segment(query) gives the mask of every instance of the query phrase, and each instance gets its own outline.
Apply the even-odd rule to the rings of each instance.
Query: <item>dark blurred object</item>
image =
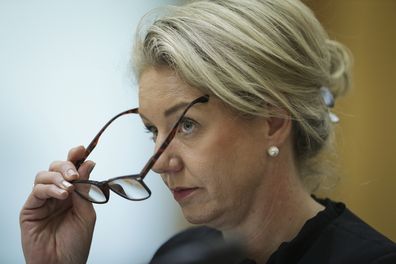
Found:
[[[230,242],[225,242],[221,233],[217,230],[206,227],[199,227],[186,230],[173,237],[158,249],[150,263],[151,264],[204,264],[225,264],[250,263],[248,262],[243,262],[245,258],[241,244],[236,241]]]

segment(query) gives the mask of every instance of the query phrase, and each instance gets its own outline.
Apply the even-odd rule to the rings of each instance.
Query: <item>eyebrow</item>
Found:
[[[182,109],[183,109],[189,105],[189,102],[181,102],[177,104],[164,111],[164,115],[165,117],[169,117],[169,116],[174,114]],[[149,121],[150,120],[146,117],[140,112],[139,111],[139,115],[145,119]]]
[[[179,109],[181,109],[185,110],[183,109],[189,105],[189,103],[187,102],[182,102],[180,103],[179,103],[173,106],[166,110],[165,109],[164,116],[166,117],[170,117],[168,116],[172,115],[177,112],[181,110]]]

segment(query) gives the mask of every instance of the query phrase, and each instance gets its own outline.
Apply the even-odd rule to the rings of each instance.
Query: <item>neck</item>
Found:
[[[247,216],[239,223],[225,230],[222,230],[226,239],[232,237],[243,235],[242,239],[246,248],[248,258],[256,261],[256,263],[266,263],[272,253],[276,251],[281,243],[289,241],[295,238],[307,220],[313,217],[320,211],[325,208],[310,197],[308,192],[305,191],[301,184],[297,176],[284,175],[286,176],[277,178],[273,185],[269,184],[269,188],[273,188],[271,192],[267,191],[259,191],[260,195],[255,200],[258,204],[253,204]],[[269,192],[272,197],[267,197]],[[282,174],[274,174],[278,176]]]

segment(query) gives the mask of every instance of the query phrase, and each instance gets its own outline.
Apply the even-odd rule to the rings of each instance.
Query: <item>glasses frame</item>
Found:
[[[149,159],[139,174],[125,175],[112,178],[104,181],[84,180],[74,180],[70,182],[73,184],[90,184],[99,188],[105,196],[106,200],[102,202],[94,201],[87,198],[75,190],[76,193],[85,200],[93,203],[102,204],[107,203],[110,197],[109,190],[111,190],[122,197],[129,200],[136,201],[147,200],[151,195],[151,191],[143,180],[155,163],[166,149],[176,135],[180,123],[189,109],[194,105],[198,103],[207,103],[209,100],[209,95],[204,95],[194,100],[188,104],[177,121],[173,126],[171,130],[156,152]],[[139,199],[134,199],[127,197],[110,186],[109,182],[120,179],[125,179],[123,178],[133,179],[140,183],[147,192],[149,196]],[[97,145],[101,136],[108,127],[117,119],[122,116],[129,114],[139,114],[139,108],[134,108],[122,112],[110,119],[97,134],[87,147],[83,158],[75,163],[77,170],[82,165]]]

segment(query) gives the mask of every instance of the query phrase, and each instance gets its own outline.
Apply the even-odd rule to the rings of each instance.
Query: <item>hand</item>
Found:
[[[67,161],[57,161],[52,163],[48,171],[39,172],[36,177],[34,188],[25,203],[20,213],[20,222],[23,252],[27,263],[86,263],[88,256],[94,228],[96,216],[93,206],[90,202],[84,200],[77,195],[73,190],[73,186],[69,182],[76,179],[88,179],[90,173],[96,164],[91,161],[84,162],[77,171],[74,164],[83,158],[85,152],[85,148],[81,146],[71,149],[69,152]]]

